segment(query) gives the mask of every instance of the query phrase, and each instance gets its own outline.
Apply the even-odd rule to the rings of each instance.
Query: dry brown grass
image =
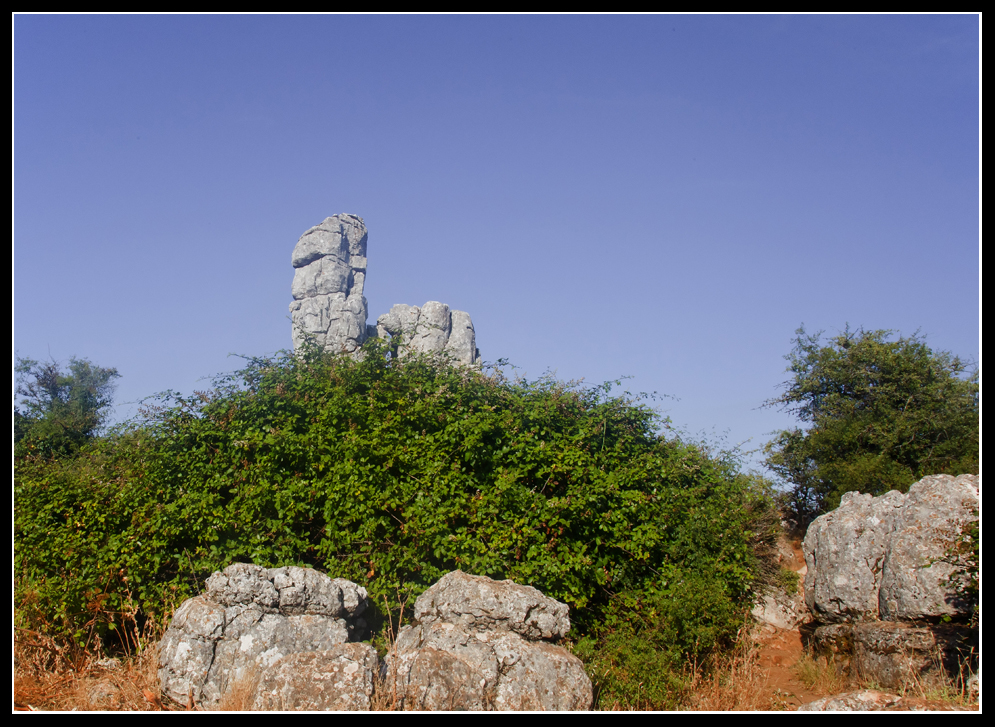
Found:
[[[806,653],[799,661],[796,668],[800,679],[809,689],[816,693],[829,695],[843,693],[849,688],[849,678],[843,666],[832,657],[820,655],[816,656]]]
[[[395,680],[389,676],[385,669],[379,672],[374,678],[374,688],[370,706],[371,711],[401,711],[401,701],[397,691]]]
[[[54,669],[37,669],[36,665],[21,659],[16,659],[14,683],[14,704],[16,710],[31,710],[90,711],[94,710],[159,711],[164,708],[159,699],[158,658],[157,650],[153,647],[133,657],[113,660],[90,660],[76,668]]]
[[[687,696],[682,701],[681,709],[695,711],[766,711],[783,709],[783,705],[767,688],[768,673],[761,667],[759,658],[760,650],[757,642],[747,630],[740,633],[737,645],[733,652],[722,659],[707,672],[695,667],[691,668]]]
[[[158,657],[157,645],[162,630],[152,623],[142,630],[132,629],[121,637],[127,653],[117,658],[107,658],[98,639],[83,648],[76,648],[60,643],[38,631],[14,627],[14,710],[74,710],[81,711],[104,710],[159,711],[164,708],[159,698]]]
[[[222,711],[251,711],[260,676],[258,668],[251,668],[246,670],[228,685],[227,690],[221,698],[216,709]]]

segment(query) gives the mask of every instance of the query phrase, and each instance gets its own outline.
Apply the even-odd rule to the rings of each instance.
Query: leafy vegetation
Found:
[[[246,368],[215,380],[213,389],[187,397],[168,392],[145,408],[143,418],[128,429],[90,442],[72,459],[22,451],[15,461],[15,600],[18,624],[86,646],[126,631],[125,626],[167,616],[182,600],[202,590],[204,578],[234,561],[314,567],[365,585],[374,603],[409,601],[452,569],[527,583],[569,604],[581,654],[596,650],[620,664],[602,691],[624,690],[624,680],[648,667],[669,669],[654,679],[678,679],[682,659],[703,661],[732,642],[762,582],[775,578],[770,547],[779,519],[762,481],[738,473],[733,463],[690,444],[656,434],[663,422],[648,406],[613,393],[612,383],[584,390],[546,378],[527,383],[423,358],[393,358],[374,340],[360,360],[313,351],[248,361]]]
[[[766,447],[767,465],[791,487],[790,506],[803,525],[819,514],[837,507],[844,492],[855,491],[879,495],[893,489],[905,491],[916,481],[929,474],[976,474],[979,470],[979,391],[977,371],[970,371],[966,363],[946,352],[933,352],[917,334],[892,340],[892,331],[846,330],[823,345],[820,334],[809,335],[799,328],[794,348],[787,358],[792,375],[782,395],[766,403],[796,414],[809,428],[781,431]]]
[[[942,560],[953,566],[953,570],[944,585],[952,588],[954,592],[970,609],[969,622],[973,628],[977,628],[980,612],[980,522],[977,509],[975,509],[974,518],[962,524],[958,537],[947,549]],[[943,619],[948,622],[951,618],[947,616]]]
[[[116,369],[95,366],[89,360],[71,358],[66,371],[55,361],[40,363],[31,359],[17,357],[15,366],[16,382],[16,394],[20,399],[20,406],[14,405],[14,428],[15,454],[70,455],[99,433],[105,421],[108,410],[112,402],[115,378],[120,377]]]

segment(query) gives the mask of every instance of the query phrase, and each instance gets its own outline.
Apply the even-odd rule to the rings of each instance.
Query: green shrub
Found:
[[[670,639],[666,658],[698,654],[726,642],[736,619],[750,606],[777,520],[768,497],[749,479],[698,447],[656,435],[662,423],[650,408],[611,393],[611,384],[582,390],[547,378],[527,383],[418,358],[391,359],[374,340],[360,361],[311,351],[249,361],[243,370],[216,380],[213,390],[188,397],[167,393],[128,431],[95,442],[69,462],[24,457],[15,464],[15,601],[20,621],[82,643],[120,627],[128,614],[161,619],[183,599],[200,591],[208,574],[233,562],[311,566],[366,586],[375,604],[413,598],[452,569],[530,584],[569,605],[576,633],[599,635],[598,626],[620,619],[625,608],[649,609]],[[683,598],[706,599],[692,617],[676,605]]]
[[[727,652],[734,644],[747,616],[740,601],[727,591],[723,582],[708,573],[669,567],[644,589],[619,594],[605,611],[604,620],[579,642],[575,651],[585,662],[598,690],[600,708],[675,710],[683,701],[695,666],[704,666],[714,654]]]
[[[794,595],[798,592],[798,588],[800,580],[800,575],[798,572],[782,567],[778,574],[777,583],[787,594]]]

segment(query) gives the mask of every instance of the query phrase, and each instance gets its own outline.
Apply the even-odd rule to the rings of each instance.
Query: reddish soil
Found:
[[[796,665],[803,655],[803,648],[800,634],[797,630],[787,631],[779,631],[773,634],[764,635],[760,643],[760,665],[769,675],[764,689],[769,693],[771,703],[776,704],[786,709],[794,709],[803,704],[829,695],[809,690],[798,677]]]
[[[798,677],[796,666],[804,654],[800,632],[796,629],[789,631],[777,630],[772,633],[765,633],[760,639],[760,666],[768,672],[766,688],[770,695],[771,703],[780,705],[786,709],[795,709],[800,705],[830,695],[810,690]],[[800,540],[794,539],[789,542],[794,557],[782,562],[783,566],[797,572],[804,573],[805,563]],[[802,581],[797,587],[802,588]]]

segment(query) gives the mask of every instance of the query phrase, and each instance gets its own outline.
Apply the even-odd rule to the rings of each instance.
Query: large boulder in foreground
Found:
[[[807,568],[805,591],[807,605],[817,621],[824,623],[883,620],[894,621],[968,617],[969,605],[960,598],[949,579],[955,569],[946,556],[969,522],[977,520],[979,480],[977,475],[932,475],[914,484],[906,495],[894,490],[879,497],[858,493],[845,493],[839,508],[816,519],[808,529],[803,545]]]
[[[178,704],[217,708],[225,694],[234,687],[258,679],[262,673],[285,657],[303,652],[324,652],[363,637],[366,625],[360,616],[367,607],[367,591],[348,580],[331,578],[314,570],[295,567],[268,569],[238,562],[207,579],[207,592],[184,602],[177,611],[160,645],[160,677],[163,693]]]
[[[951,553],[969,525],[978,518],[979,478],[975,475],[932,475],[913,484],[906,495],[894,490],[880,497],[847,492],[839,508],[813,521],[802,544],[806,560],[805,599],[815,621],[802,632],[810,649],[831,656],[846,667],[850,675],[898,690],[912,681],[927,679],[966,679],[977,667],[978,629],[969,623],[973,608],[958,591],[958,579],[964,576]]]
[[[420,710],[586,710],[592,704],[592,686],[579,659],[565,649],[548,642],[565,635],[570,626],[566,605],[542,595],[534,588],[454,571],[448,574],[420,596],[415,605],[415,626],[402,629],[388,662],[387,689],[391,689],[400,708]]]
[[[250,709],[257,711],[367,711],[371,710],[376,676],[380,671],[376,650],[364,643],[345,643],[323,651],[294,653],[282,658],[260,672]]]

